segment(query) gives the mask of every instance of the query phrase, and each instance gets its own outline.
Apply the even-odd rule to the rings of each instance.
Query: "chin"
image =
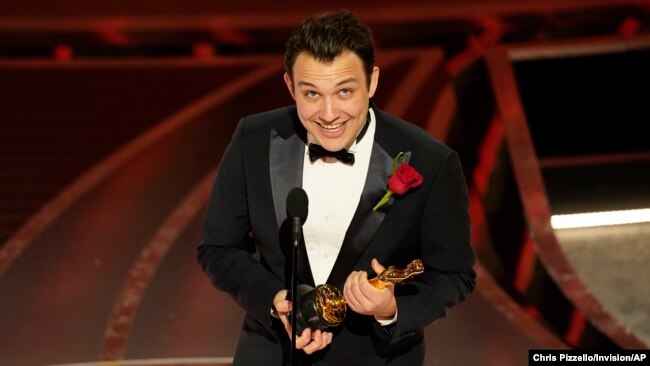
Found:
[[[347,148],[349,145],[345,143],[341,140],[342,141],[323,141],[325,142],[320,145],[322,146],[326,149],[330,151],[336,151]]]
[[[337,151],[342,149],[346,149],[351,146],[353,139],[351,139],[347,136],[330,137],[324,136],[321,134],[318,139],[318,143],[325,148],[330,151]]]

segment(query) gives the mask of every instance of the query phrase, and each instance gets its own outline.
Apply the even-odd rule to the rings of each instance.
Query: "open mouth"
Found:
[[[334,131],[339,129],[343,127],[347,122],[347,121],[339,123],[326,125],[316,122],[320,127],[328,131]]]

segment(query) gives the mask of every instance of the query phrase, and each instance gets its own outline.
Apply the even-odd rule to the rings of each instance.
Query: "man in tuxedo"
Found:
[[[302,187],[310,199],[298,259],[298,282],[313,286],[326,283],[341,289],[349,309],[342,324],[316,331],[307,329],[296,337],[296,360],[302,365],[422,365],[424,358],[423,328],[447,313],[448,309],[463,300],[475,287],[474,253],[470,243],[469,203],[465,181],[457,153],[418,127],[382,111],[371,101],[380,80],[370,30],[348,10],[310,16],[292,35],[286,45],[284,81],[296,105],[242,118],[222,159],[205,218],[203,239],[198,249],[198,260],[215,287],[228,293],[247,312],[234,359],[234,365],[287,365],[292,333],[287,314],[293,309],[286,292],[290,288],[291,258],[286,242],[291,240],[291,232],[283,233],[287,223],[286,198],[293,187]],[[401,285],[378,289],[368,282],[388,265],[402,268],[416,258],[422,259],[425,271]]]

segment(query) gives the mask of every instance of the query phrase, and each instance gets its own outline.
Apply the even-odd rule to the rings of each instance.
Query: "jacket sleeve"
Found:
[[[242,141],[245,137],[242,119],[234,132],[232,139],[221,160],[217,175],[205,214],[202,241],[197,249],[198,261],[214,287],[229,294],[244,310],[270,331],[271,327],[270,311],[274,295],[283,288],[283,283],[254,258],[255,248],[251,233],[246,177],[244,168],[245,162],[242,149]]]
[[[385,329],[383,337],[390,347],[405,341],[422,336],[424,327],[437,319],[445,316],[450,308],[465,299],[475,289],[475,273],[473,268],[475,256],[471,243],[471,227],[469,215],[469,200],[466,183],[458,156],[454,151],[449,150],[438,169],[427,195],[425,206],[417,231],[417,240],[426,271],[402,289],[396,287],[396,298],[399,311],[398,319],[388,336]]]

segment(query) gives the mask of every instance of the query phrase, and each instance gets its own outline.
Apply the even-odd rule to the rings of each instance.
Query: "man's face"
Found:
[[[296,59],[292,69],[293,80],[285,73],[284,78],[291,94],[296,103],[298,114],[301,122],[317,143],[331,152],[350,147],[365,124],[369,100],[374,94],[378,83],[379,69],[375,66],[372,71],[368,87],[362,60],[354,52],[344,51],[331,62],[322,63],[318,61],[308,53],[300,53]]]

